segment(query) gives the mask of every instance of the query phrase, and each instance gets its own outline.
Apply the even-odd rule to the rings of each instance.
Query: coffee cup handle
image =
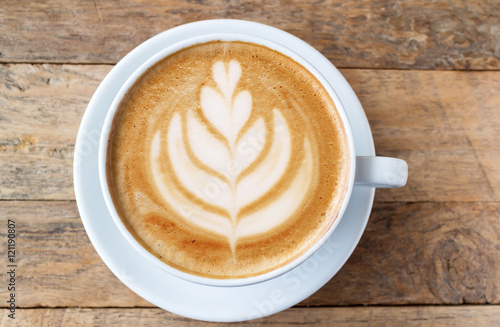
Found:
[[[395,158],[374,156],[356,156],[356,166],[355,179],[354,183],[357,185],[381,188],[393,188],[402,187],[406,184],[408,176],[408,166],[405,160]]]

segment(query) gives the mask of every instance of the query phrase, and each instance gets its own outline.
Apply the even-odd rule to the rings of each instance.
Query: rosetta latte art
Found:
[[[113,122],[106,162],[106,171],[111,196],[120,219],[140,245],[170,267],[198,276],[221,279],[244,278],[264,274],[292,262],[321,240],[338,217],[349,176],[349,151],[342,123],[332,98],[318,79],[303,66],[281,53],[257,44],[235,41],[212,41],[185,48],[164,58],[147,70],[130,88],[118,107]]]
[[[212,66],[212,77],[218,87],[202,86],[200,93],[201,113],[193,109],[176,112],[169,121],[166,129],[157,128],[151,140],[150,165],[155,184],[164,200],[184,219],[206,230],[226,237],[234,254],[238,238],[264,233],[284,223],[301,205],[312,183],[314,160],[310,141],[306,135],[298,144],[303,147],[298,170],[294,168],[292,176],[286,175],[287,169],[294,159],[292,155],[292,137],[289,125],[279,108],[274,108],[267,122],[265,117],[253,117],[253,95],[248,91],[234,92],[243,73],[239,61],[233,60],[227,63],[219,61]],[[292,179],[276,192],[275,187],[283,177]],[[170,162],[166,165],[161,159],[166,153]],[[272,192],[272,201],[261,201]]]

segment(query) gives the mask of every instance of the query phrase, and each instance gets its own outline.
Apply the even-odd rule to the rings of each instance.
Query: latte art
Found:
[[[257,116],[250,120],[252,113],[252,95],[246,90],[235,94],[235,88],[242,75],[241,65],[235,59],[228,63],[216,62],[213,67],[213,79],[218,87],[204,86],[201,90],[201,116],[192,111],[180,113],[176,112],[170,120],[166,135],[162,137],[160,129],[155,132],[150,147],[151,170],[155,183],[164,199],[180,214],[191,222],[211,232],[226,236],[233,252],[238,238],[264,233],[284,223],[296,210],[301,204],[311,185],[315,163],[310,143],[307,137],[297,141],[304,154],[301,165],[288,177],[292,181],[278,192],[270,192],[289,169],[292,152],[292,140],[288,123],[277,108],[272,109],[271,120],[266,122],[264,117]],[[253,204],[266,200],[270,196],[273,200],[258,208],[252,208]],[[161,159],[164,156],[168,156],[171,166],[166,168]],[[164,178],[169,168],[175,176],[172,180]],[[265,129],[270,125],[269,134]],[[269,149],[263,153],[264,146]],[[178,188],[174,180],[181,185]]]
[[[106,167],[109,190],[118,214],[131,233],[141,245],[168,265],[194,275],[223,279],[256,276],[276,269],[294,260],[310,248],[326,233],[337,217],[344,196],[348,178],[349,152],[343,127],[333,101],[322,85],[307,69],[279,52],[251,43],[218,41],[199,44],[183,49],[165,58],[146,71],[129,90],[117,109],[109,138]]]

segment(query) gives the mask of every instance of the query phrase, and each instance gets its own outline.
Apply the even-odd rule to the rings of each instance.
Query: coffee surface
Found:
[[[189,273],[210,278],[242,278],[269,272],[294,260],[320,239],[336,219],[347,185],[349,156],[345,133],[333,102],[319,81],[301,65],[276,51],[252,43],[216,41],[192,46],[167,57],[148,70],[129,91],[119,107],[114,119],[108,145],[107,170],[108,185],[119,215],[136,239],[145,247],[168,265]]]

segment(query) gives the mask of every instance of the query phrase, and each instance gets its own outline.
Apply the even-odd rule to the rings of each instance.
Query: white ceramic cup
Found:
[[[100,138],[98,165],[100,183],[106,205],[116,225],[127,241],[143,256],[167,272],[177,277],[199,284],[224,287],[249,285],[265,281],[281,275],[296,267],[317,251],[330,236],[342,218],[349,201],[354,184],[366,187],[400,187],[406,184],[408,170],[406,162],[400,159],[383,157],[355,157],[354,141],[349,121],[343,105],[334,90],[335,85],[330,85],[314,65],[286,47],[266,39],[245,34],[223,33],[216,34],[208,34],[186,39],[167,47],[158,53],[154,54],[148,59],[125,81],[108,110]],[[210,42],[215,40],[252,42],[267,47],[282,53],[299,63],[311,72],[323,85],[334,102],[342,121],[347,138],[350,157],[350,162],[346,192],[337,217],[332,225],[322,238],[312,245],[310,249],[290,263],[267,273],[252,277],[235,279],[214,279],[193,275],[176,269],[163,262],[140,245],[128,230],[118,215],[111,198],[106,175],[107,145],[113,119],[116,111],[122,99],[130,88],[135,82],[148,68],[153,66],[164,58],[184,48],[200,43]]]

